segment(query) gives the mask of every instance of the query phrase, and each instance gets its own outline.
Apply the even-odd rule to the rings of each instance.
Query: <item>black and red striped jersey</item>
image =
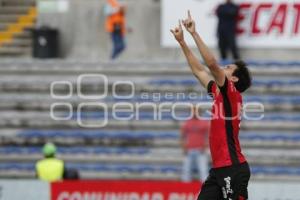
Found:
[[[213,167],[214,168],[229,166],[245,162],[246,160],[244,156],[241,151],[239,140],[239,133],[241,117],[242,109],[242,97],[240,93],[236,89],[233,82],[225,78],[225,82],[222,87],[218,86],[214,81],[210,81],[207,88],[209,95],[213,97],[212,117],[211,122],[209,137],[210,150],[212,159]]]

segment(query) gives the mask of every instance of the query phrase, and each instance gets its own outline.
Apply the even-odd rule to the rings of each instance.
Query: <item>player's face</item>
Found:
[[[231,65],[228,65],[224,67],[224,71],[227,77],[231,80],[233,79],[233,74],[232,76],[233,72],[237,69],[237,66],[233,64],[229,64]]]

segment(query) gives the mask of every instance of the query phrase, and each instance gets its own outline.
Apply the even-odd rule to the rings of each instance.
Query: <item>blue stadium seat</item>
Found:
[[[252,83],[253,85],[254,86],[264,86],[268,87],[273,86],[299,86],[300,84],[300,80],[292,77],[288,79],[275,80],[277,79],[254,79]],[[199,85],[199,82],[195,79],[180,79],[182,80],[174,79],[153,79],[155,80],[151,80],[147,83],[150,85],[162,86],[166,85],[191,86],[195,86]]]
[[[246,61],[249,66],[254,67],[281,67],[279,68],[286,67],[300,67],[300,62],[298,61],[276,61],[272,60],[258,61],[249,60],[247,61]]]
[[[122,102],[125,100],[128,102],[140,103],[143,102],[195,102],[193,103],[200,102],[211,102],[211,98],[207,95],[202,96],[200,95],[197,97],[189,97],[188,95],[179,97],[178,99],[176,96],[171,96],[165,97],[167,96],[163,95],[158,98],[150,97],[146,99],[145,97],[137,96],[134,97],[129,100],[127,99],[118,98],[114,98],[110,97],[106,99],[106,102]],[[245,95],[243,99],[245,103],[246,102],[257,102],[273,104],[277,104],[288,103],[293,105],[297,104],[296,105],[300,103],[300,95],[296,96],[292,95]]]
[[[249,133],[245,134],[241,133],[240,134],[239,136],[241,140],[247,140],[251,141],[252,140],[269,141],[300,141],[300,134],[293,134],[279,133],[267,134]]]
[[[131,130],[126,131],[122,130],[123,131],[118,130],[114,131],[102,131],[96,130],[92,131],[82,130],[26,130],[18,133],[18,137],[29,138],[47,137],[48,138],[54,137],[83,138],[100,138],[123,139],[167,139],[179,139],[179,131],[129,131]],[[240,136],[241,140],[255,140],[259,139],[268,141],[269,140],[283,140],[300,141],[300,132],[275,132],[277,131],[269,132],[264,132],[256,131],[258,132],[248,131],[241,131]],[[97,151],[106,151],[106,149],[94,149]]]
[[[259,120],[264,121],[300,121],[300,114],[280,113],[265,113],[263,118]],[[85,120],[88,119],[98,119],[100,120],[104,118],[104,113],[102,112],[82,112],[78,114],[73,114],[72,118],[76,120],[78,116]],[[142,111],[138,113],[139,115],[139,120],[158,120],[157,118],[158,116],[151,112],[148,112]],[[161,119],[159,120],[174,120],[174,119],[171,113],[162,113]],[[135,119],[136,117],[134,113],[129,113],[127,114],[121,113],[116,115],[121,118],[126,118],[130,115],[132,115],[132,119]],[[181,113],[176,113],[176,116],[182,118],[188,118],[190,113],[186,112],[179,112]],[[262,114],[259,113],[255,114],[248,114],[248,117],[252,117],[252,120],[254,117],[258,117]],[[110,114],[109,113],[108,118],[109,119],[114,119],[114,117]],[[208,115],[204,113],[203,117],[208,117]]]
[[[167,132],[135,131],[102,131],[94,130],[96,131],[78,130],[26,130],[19,133],[18,137],[30,138],[39,137],[66,137],[71,138],[69,137],[78,138],[106,138],[133,139],[151,139],[155,138],[168,139],[172,139],[177,138],[178,133],[165,131]]]
[[[96,172],[113,172],[118,173],[122,172],[135,173],[153,173],[157,172],[162,173],[170,173],[181,174],[181,165],[168,165],[146,164],[93,164],[71,163],[66,163],[66,167],[78,169],[79,171]],[[278,166],[251,166],[251,173],[255,175],[257,174],[272,175],[293,175],[300,176],[300,168],[296,167]],[[8,171],[15,170],[33,172],[35,169],[35,165],[33,162],[27,163],[2,162],[0,165],[0,170],[4,171]]]

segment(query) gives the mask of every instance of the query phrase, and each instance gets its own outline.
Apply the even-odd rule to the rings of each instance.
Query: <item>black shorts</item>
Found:
[[[208,177],[202,186],[201,192],[198,197],[198,200],[244,200],[248,199],[248,193],[247,189],[250,176],[250,171],[249,166],[247,162],[241,164],[233,166],[219,168],[211,169]]]

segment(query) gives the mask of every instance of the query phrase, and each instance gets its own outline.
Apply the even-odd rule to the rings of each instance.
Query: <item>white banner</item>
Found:
[[[300,48],[300,0],[235,0],[235,2],[240,5],[238,25],[238,42],[239,46],[247,48]],[[174,28],[174,26],[178,25],[178,20],[186,18],[188,9],[190,10],[196,22],[197,29],[209,47],[216,47],[217,41],[216,33],[217,25],[217,18],[215,14],[215,10],[220,3],[225,2],[225,0],[162,0],[161,31],[161,45],[165,47],[178,47],[178,45],[170,32],[170,28]],[[194,45],[189,35],[185,33],[185,37],[190,45]]]
[[[49,200],[50,198],[50,190],[49,185],[47,182],[43,182],[35,180],[0,180],[0,200]]]
[[[41,13],[64,13],[68,12],[70,4],[69,0],[38,0],[37,3],[38,12]]]
[[[299,187],[300,189],[300,183],[298,182],[291,182],[279,181],[269,182],[265,181],[259,182],[254,182],[250,181],[248,189],[249,196],[249,200],[300,200],[300,192]]]

